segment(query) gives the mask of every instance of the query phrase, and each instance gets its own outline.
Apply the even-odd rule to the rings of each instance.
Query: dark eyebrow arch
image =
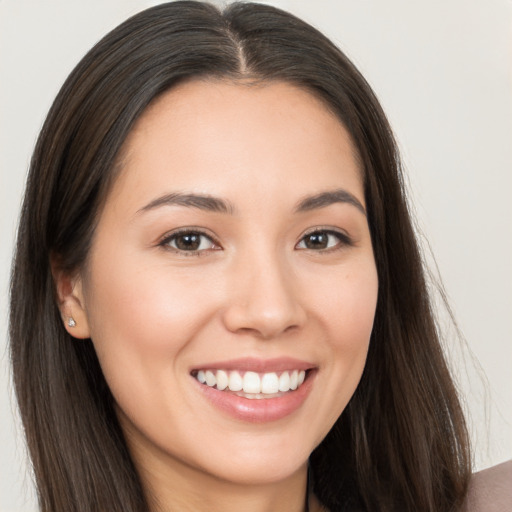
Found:
[[[188,193],[182,193],[177,192],[173,193],[169,193],[155,199],[136,212],[138,213],[150,210],[163,206],[169,206],[178,205],[213,212],[230,214],[234,214],[235,209],[231,203],[225,200],[208,195]]]
[[[311,196],[307,196],[298,203],[295,209],[296,212],[304,212],[329,206],[336,203],[347,203],[352,205],[358,209],[362,214],[366,216],[366,210],[360,201],[351,193],[343,189],[338,189],[336,190],[323,192]]]

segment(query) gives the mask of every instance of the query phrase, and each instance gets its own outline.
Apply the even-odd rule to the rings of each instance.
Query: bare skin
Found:
[[[63,317],[73,316],[78,325],[67,330],[74,336],[92,339],[105,376],[113,394],[130,449],[155,511],[264,512],[302,512],[305,506],[308,457],[332,427],[354,393],[365,364],[377,297],[378,281],[366,215],[361,172],[350,138],[341,123],[312,94],[284,83],[254,85],[196,80],[179,86],[160,97],[139,119],[124,147],[121,170],[101,213],[86,270],[77,276],[57,279]],[[256,400],[200,382],[199,369],[218,375],[233,361],[244,365],[239,374],[256,364],[260,376],[305,367],[304,384]],[[322,510],[316,499],[311,496],[310,510]]]

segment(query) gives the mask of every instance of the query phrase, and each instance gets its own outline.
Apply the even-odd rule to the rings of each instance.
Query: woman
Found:
[[[21,219],[12,285],[11,348],[15,386],[33,463],[42,511],[291,510],[454,510],[461,506],[469,479],[469,445],[459,402],[442,353],[428,297],[421,260],[404,197],[399,158],[388,123],[371,89],[347,58],[316,30],[290,15],[265,5],[232,5],[223,12],[203,3],[176,2],[152,8],[131,18],[100,41],[71,73],[50,111],[34,152]]]

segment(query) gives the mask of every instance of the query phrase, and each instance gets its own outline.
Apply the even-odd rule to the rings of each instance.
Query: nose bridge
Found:
[[[263,338],[269,338],[274,337],[293,327],[300,327],[304,320],[305,314],[302,308],[297,292],[297,288],[290,262],[278,248],[267,243],[246,248],[236,259],[233,270],[229,293],[230,297],[225,313],[225,323],[229,330],[251,332]]]

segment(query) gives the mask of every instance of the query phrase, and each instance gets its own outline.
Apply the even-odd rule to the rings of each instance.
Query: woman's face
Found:
[[[233,482],[276,482],[302,470],[312,450],[319,444],[352,397],[363,371],[375,311],[378,283],[365,208],[361,171],[350,137],[337,119],[311,94],[288,84],[249,85],[220,82],[195,81],[180,85],[156,100],[138,121],[124,146],[121,169],[100,216],[87,267],[73,290],[83,310],[82,333],[90,336],[117,406],[119,418],[136,461],[149,472],[194,472]]]

